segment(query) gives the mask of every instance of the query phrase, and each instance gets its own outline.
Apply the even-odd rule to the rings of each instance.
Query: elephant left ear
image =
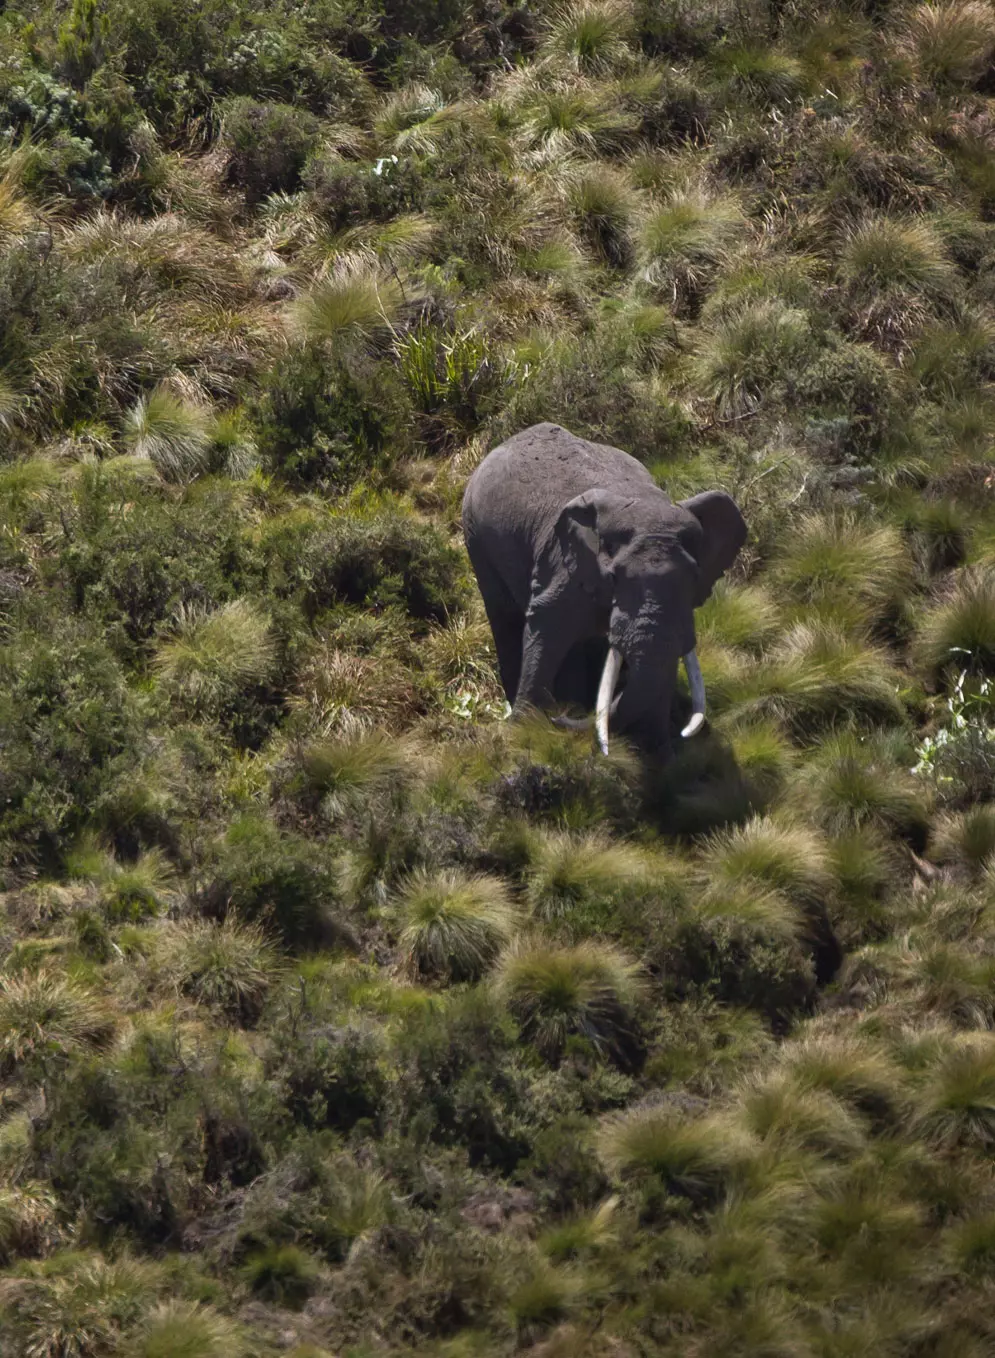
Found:
[[[690,512],[700,522],[703,532],[700,544],[695,544],[695,554],[698,561],[699,575],[695,591],[694,606],[698,607],[708,599],[717,580],[733,563],[747,538],[747,525],[735,501],[723,491],[709,491],[680,502],[682,508]]]

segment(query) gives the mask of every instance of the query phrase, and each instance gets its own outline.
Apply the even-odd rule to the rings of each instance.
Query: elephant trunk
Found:
[[[623,661],[622,652],[613,645],[609,650],[602,674],[598,693],[595,722],[599,746],[603,754],[608,754],[608,738],[609,718],[617,706],[617,698],[613,704],[614,693]],[[698,733],[705,721],[705,687],[695,649],[691,649],[682,657],[689,684],[692,702],[692,717],[682,731],[682,738],[689,738]]]

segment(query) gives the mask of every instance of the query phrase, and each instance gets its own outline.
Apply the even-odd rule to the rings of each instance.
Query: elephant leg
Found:
[[[521,614],[503,613],[493,615],[487,610],[495,645],[501,681],[508,703],[514,705],[518,689],[522,662],[524,619]]]
[[[560,668],[576,640],[576,630],[571,627],[571,621],[564,607],[553,609],[531,609],[526,619],[522,642],[522,663],[520,680],[515,702],[516,710],[548,707],[553,700],[554,685]]]

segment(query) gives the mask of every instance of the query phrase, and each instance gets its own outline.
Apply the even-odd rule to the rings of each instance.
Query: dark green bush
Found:
[[[388,1089],[382,1047],[375,1031],[356,1027],[338,1028],[306,1024],[301,1019],[288,1031],[279,1030],[272,1058],[272,1076],[278,1080],[284,1103],[294,1122],[311,1129],[330,1128],[340,1132],[349,1132],[360,1122],[367,1124],[371,1130],[381,1129]]]
[[[360,356],[330,359],[309,347],[284,357],[268,378],[257,408],[256,422],[260,452],[272,468],[293,487],[335,493],[345,491],[362,478],[384,473],[404,446],[406,407],[404,393],[392,369]]]
[[[140,708],[106,642],[82,625],[62,621],[55,636],[20,631],[0,657],[0,871],[31,862],[52,863],[86,819],[88,810],[124,760],[134,759],[140,740]]]
[[[381,611],[393,605],[401,607],[411,618],[441,622],[459,610],[465,599],[466,566],[462,557],[434,526],[392,508],[367,517],[346,513],[336,518],[328,531],[313,542],[309,556],[309,580],[304,601],[306,612],[312,616],[340,601]]]
[[[232,910],[243,920],[261,920],[295,949],[316,949],[331,943],[347,943],[353,938],[339,906],[339,889],[330,858],[320,845],[280,833],[272,823],[249,816],[233,822],[217,853],[211,879],[197,897],[204,914],[223,919]]]
[[[197,503],[171,501],[154,488],[132,492],[131,511],[124,516],[115,511],[122,492],[120,484],[96,468],[84,478],[79,492],[76,528],[62,541],[59,563],[77,610],[101,621],[129,659],[139,659],[161,625],[180,605],[210,607],[226,602],[245,579],[249,565],[238,522],[225,500],[208,498]]]
[[[222,140],[228,152],[228,175],[231,181],[245,191],[248,201],[254,203],[274,192],[292,190],[299,186],[301,173],[318,135],[318,122],[313,116],[288,104],[256,102],[245,97],[236,97],[222,111]]]

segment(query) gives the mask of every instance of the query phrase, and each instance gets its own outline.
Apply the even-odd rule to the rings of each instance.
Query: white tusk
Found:
[[[683,738],[693,737],[700,730],[705,720],[705,687],[696,653],[693,649],[683,656],[683,662],[687,675],[691,694],[693,714],[689,722],[681,732]]]
[[[599,746],[603,754],[608,754],[608,724],[613,695],[623,661],[622,653],[616,647],[610,647],[603,671],[597,697],[596,718],[596,726]]]
[[[577,731],[586,730],[590,728],[593,723],[593,718],[589,716],[582,718],[574,718],[566,716],[556,716],[552,718],[553,724],[560,728]]]

